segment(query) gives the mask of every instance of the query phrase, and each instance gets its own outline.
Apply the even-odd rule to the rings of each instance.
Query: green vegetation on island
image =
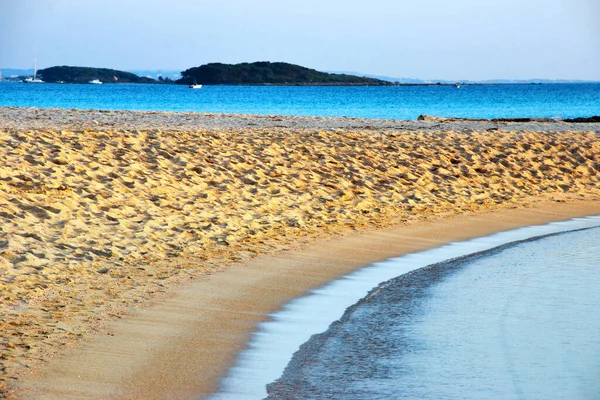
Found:
[[[69,83],[84,84],[94,80],[98,80],[103,83],[173,83],[190,85],[195,83],[209,85],[337,85],[367,85],[380,86],[393,85],[392,82],[370,77],[364,77],[343,73],[328,73],[292,64],[281,62],[263,62],[233,64],[211,63],[187,69],[181,73],[182,78],[174,82],[169,78],[160,77],[156,80],[148,77],[141,77],[131,72],[105,68],[80,67],[70,66],[55,66],[37,71],[38,75],[44,82],[53,83]]]
[[[341,85],[375,85],[380,86],[389,85],[393,83],[377,79],[344,74],[327,73],[292,64],[281,62],[256,62],[252,63],[231,64],[211,63],[187,69],[181,73],[182,77],[175,83],[189,85],[194,83],[210,85]]]
[[[54,83],[58,82],[67,83],[88,83],[93,80],[97,79],[103,83],[158,83],[156,80],[145,77],[141,77],[135,74],[128,72],[104,68],[79,67],[67,66],[57,66],[39,70],[38,74],[45,82]]]

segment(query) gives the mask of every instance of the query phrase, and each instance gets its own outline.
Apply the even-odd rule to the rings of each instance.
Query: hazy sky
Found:
[[[353,71],[372,74],[427,79],[492,79],[501,78],[600,79],[600,0],[237,0],[0,0],[0,68],[31,68],[35,56],[40,68],[61,65],[93,66],[120,69],[183,69],[211,62],[284,61],[326,71]]]

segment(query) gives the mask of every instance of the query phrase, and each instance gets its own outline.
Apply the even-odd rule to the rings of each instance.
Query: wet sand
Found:
[[[321,129],[296,127],[302,123],[286,116],[292,127],[261,127],[262,116],[222,128],[205,114],[195,120],[195,127],[180,131],[161,125],[161,118],[177,118],[176,113],[143,113],[144,124],[137,128],[135,118],[122,122],[132,112],[114,112],[111,128],[77,129],[77,123],[87,112],[42,112],[52,117],[51,124],[40,128],[26,109],[11,110],[12,121],[0,120],[0,187],[0,210],[3,221],[0,242],[0,314],[0,381],[7,395],[16,387],[24,398],[188,398],[212,391],[255,325],[286,301],[358,267],[396,255],[514,227],[600,213],[599,165],[600,141],[598,132],[575,129],[569,132],[452,130],[452,125],[416,130],[372,129],[373,120],[342,129],[324,118]]]

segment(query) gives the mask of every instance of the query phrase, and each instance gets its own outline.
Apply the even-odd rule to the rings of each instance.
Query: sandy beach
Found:
[[[212,393],[256,325],[285,302],[361,266],[390,257],[508,229],[600,213],[600,130],[596,125],[558,122],[496,123],[481,121],[398,121],[172,113],[150,113],[0,108],[0,217],[0,396],[37,399],[94,398],[191,398]]]

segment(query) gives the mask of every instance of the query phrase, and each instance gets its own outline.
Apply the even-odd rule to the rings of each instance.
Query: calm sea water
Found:
[[[276,398],[318,399],[323,398],[355,399],[390,398],[536,398],[538,388],[527,384],[538,375],[563,374],[567,369],[572,371],[559,379],[566,388],[556,391],[564,397],[550,396],[546,398],[578,399],[575,395],[593,393],[598,387],[588,380],[589,374],[600,374],[596,360],[600,360],[599,336],[600,332],[600,295],[595,288],[600,284],[600,216],[518,229],[395,258],[363,268],[293,301],[271,316],[271,321],[262,323],[221,384],[221,389],[210,400],[264,399],[267,395],[266,386],[283,376],[284,394]],[[367,308],[347,312],[342,324],[331,324],[381,283],[407,274],[422,278],[407,287],[411,298],[406,294],[398,301],[377,302],[383,297],[376,295],[366,302]],[[420,268],[475,253],[481,255],[462,264],[430,269],[431,276],[420,275],[416,272]],[[563,232],[569,232],[535,242],[523,242],[505,251],[490,250],[506,244]],[[393,293],[402,290],[401,286],[388,285]],[[556,359],[568,353],[568,361]],[[595,228],[579,232],[570,232],[581,228]],[[509,354],[509,365],[502,355]],[[462,373],[466,380],[457,380]],[[479,363],[475,371],[472,363]]]
[[[206,86],[199,90],[194,90],[178,85],[107,84],[101,85],[43,84],[37,85],[7,82],[0,82],[0,106],[39,107],[45,108],[108,109],[237,113],[313,116],[359,117],[414,120],[421,114],[443,116],[481,118],[532,117],[587,117],[600,114],[600,83],[584,84],[503,85],[466,85],[458,89],[452,86],[339,87],[232,86]]]
[[[547,237],[512,246],[498,251],[417,271],[391,282],[347,312],[341,323],[331,327],[327,334],[312,339],[296,357],[294,366],[287,371],[287,382],[273,387],[275,398],[298,399],[526,399],[600,399],[600,245],[600,228]]]

